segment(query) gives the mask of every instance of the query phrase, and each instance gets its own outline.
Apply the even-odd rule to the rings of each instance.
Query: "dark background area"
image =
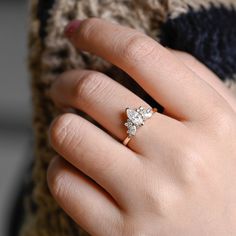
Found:
[[[31,97],[29,76],[27,72],[27,43],[28,5],[28,1],[22,1],[0,0],[0,59],[0,235],[5,236],[9,220],[10,215],[20,187],[21,179],[26,167],[30,161],[30,153],[32,146],[31,113]]]

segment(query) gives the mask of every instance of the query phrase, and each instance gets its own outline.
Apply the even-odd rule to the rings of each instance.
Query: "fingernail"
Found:
[[[70,39],[76,31],[80,26],[80,25],[83,20],[74,20],[69,23],[68,24],[65,28],[64,33],[65,36]]]

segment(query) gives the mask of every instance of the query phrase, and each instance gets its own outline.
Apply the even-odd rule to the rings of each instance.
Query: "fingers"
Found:
[[[179,51],[168,49],[173,53],[190,69],[209,84],[210,85],[227,101],[232,108],[236,111],[236,102],[234,94],[230,91],[222,81],[210,70],[203,64],[201,63],[191,55],[187,53]]]
[[[98,72],[86,70],[72,70],[74,71],[67,72],[61,75],[51,87],[51,97],[56,104],[61,107],[73,107],[81,110],[85,112],[121,141],[123,141],[127,135],[127,129],[124,125],[127,118],[125,112],[125,108],[129,107],[132,108],[136,108],[142,106],[146,108],[150,106],[139,97],[121,85],[104,74]],[[180,122],[157,112],[147,123],[137,131],[137,133],[128,144],[130,148],[136,152],[144,154],[146,148],[148,151],[153,146],[153,142],[157,142],[159,139],[163,139],[164,135],[169,140],[174,139],[174,135],[167,131],[180,128]],[[153,127],[158,126],[158,131]],[[149,132],[151,128],[154,132]]]
[[[49,134],[50,142],[54,149],[69,162],[81,171],[94,180],[109,193],[114,199],[118,199],[124,205],[134,197],[132,193],[136,192],[131,188],[135,188],[135,177],[135,173],[139,172],[141,167],[141,163],[136,155],[129,149],[119,143],[103,131],[88,121],[81,117],[74,114],[69,114],[69,113],[58,117],[50,126]],[[130,192],[130,195],[125,194],[128,188]],[[130,170],[134,175],[130,176]]]
[[[48,183],[52,194],[58,203],[74,220],[78,224],[91,235],[112,235],[112,229],[116,228],[117,229],[121,223],[121,216],[120,211],[112,197],[94,182],[61,158],[55,158],[50,164],[48,171]]]
[[[79,49],[88,51],[102,57],[108,61],[116,65],[125,71],[134,79],[155,99],[167,110],[168,114],[183,120],[194,119],[199,119],[213,113],[215,108],[216,109],[222,106],[218,105],[224,102],[215,90],[190,70],[170,52],[155,41],[142,33],[132,29],[108,22],[104,20],[94,18],[90,18],[81,22],[80,26],[71,32],[70,38],[74,45]]]

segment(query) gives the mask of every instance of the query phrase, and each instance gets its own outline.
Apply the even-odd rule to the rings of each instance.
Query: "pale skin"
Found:
[[[65,113],[56,118],[50,126],[49,135],[51,145],[61,157],[56,157],[51,161],[48,171],[48,184],[52,194],[58,203],[73,220],[90,234],[100,236],[129,236],[144,235],[167,236],[221,236],[236,235],[236,99],[215,74],[190,55],[165,48],[146,35],[136,30],[96,18],[90,18],[83,21],[70,38],[72,44],[79,49],[101,57],[125,71],[159,103],[166,109],[164,114],[156,113],[139,128],[135,137],[125,147],[122,143],[126,136],[126,129],[122,115],[127,107],[135,108],[140,106],[151,107],[145,101],[101,72],[79,69],[66,72],[59,76],[52,85],[50,95],[57,106],[62,109],[66,107],[82,110],[99,123],[105,130],[99,128],[80,116],[72,113]]]

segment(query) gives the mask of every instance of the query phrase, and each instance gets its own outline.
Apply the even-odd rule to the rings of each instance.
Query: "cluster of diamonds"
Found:
[[[133,136],[136,134],[137,128],[143,125],[144,125],[144,121],[152,116],[153,112],[152,108],[150,108],[144,109],[141,105],[140,107],[136,109],[132,109],[128,108],[126,109],[126,113],[128,118],[125,124],[124,125],[128,128],[127,132],[129,136]]]

